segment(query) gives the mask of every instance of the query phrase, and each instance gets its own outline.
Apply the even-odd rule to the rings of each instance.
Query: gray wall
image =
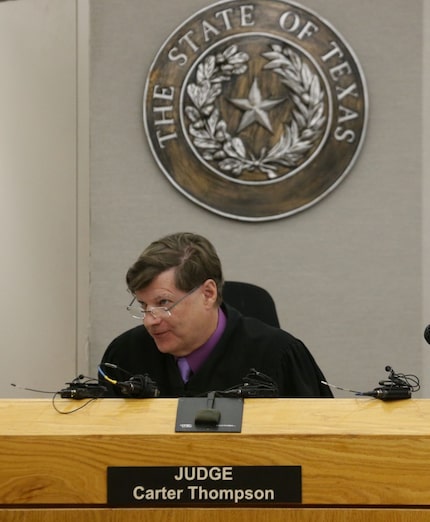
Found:
[[[204,234],[215,244],[223,260],[226,278],[251,281],[267,287],[275,297],[283,327],[302,339],[314,354],[329,381],[357,389],[373,388],[385,374],[386,363],[401,371],[422,374],[422,223],[421,219],[422,167],[421,163],[422,115],[422,35],[423,2],[416,0],[306,0],[301,3],[330,22],[350,44],[360,61],[367,79],[370,103],[370,113],[367,137],[357,164],[343,183],[327,198],[312,208],[295,216],[269,223],[244,223],[226,219],[198,207],[179,193],[160,172],[149,150],[142,123],[142,97],[148,69],[159,48],[180,23],[208,4],[207,0],[185,0],[179,3],[168,0],[92,0],[91,4],[91,77],[90,88],[91,156],[91,367],[93,372],[108,342],[123,330],[134,325],[125,312],[128,295],[125,289],[124,273],[147,243],[164,234],[180,230],[189,230]]]
[[[430,397],[430,351],[421,334],[430,319],[430,150],[430,3],[426,0],[303,0],[303,4],[330,22],[352,46],[367,76],[370,101],[368,136],[356,166],[342,184],[326,199],[303,213],[276,222],[253,224],[228,220],[201,209],[179,194],[160,172],[149,151],[142,124],[142,96],[147,72],[155,54],[177,25],[210,2],[199,0],[20,0],[0,3],[0,229],[2,282],[0,296],[0,396],[35,396],[32,392],[10,388],[10,381],[33,388],[58,389],[80,372],[95,374],[97,364],[109,340],[134,324],[123,310],[128,298],[124,282],[124,272],[146,244],[158,236],[177,230],[194,230],[210,237],[223,257],[226,278],[253,281],[267,287],[275,297],[283,327],[305,340],[331,382],[360,389],[372,388],[383,375],[385,365],[420,375],[424,387],[423,396]]]
[[[88,75],[85,82],[84,56],[88,54],[88,43],[81,56],[77,35],[85,42],[84,32],[88,22],[88,9],[78,24],[78,3],[85,10],[86,5],[80,0],[33,0],[0,3],[0,241],[1,248],[0,263],[1,282],[0,301],[0,397],[34,396],[34,393],[11,387],[10,383],[42,390],[57,390],[76,375],[77,368],[87,368],[88,312],[88,155],[88,134],[85,130],[85,117],[78,123],[82,109],[88,116],[87,96],[79,97],[79,82],[85,83],[88,93]],[[81,69],[79,81],[77,75],[77,63]]]

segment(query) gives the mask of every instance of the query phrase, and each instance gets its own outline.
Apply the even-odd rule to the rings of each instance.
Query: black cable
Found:
[[[379,384],[385,388],[393,388],[394,386],[405,387],[411,390],[411,392],[417,392],[420,388],[420,382],[417,376],[410,374],[396,373],[390,366],[386,366],[385,369],[390,374],[386,380],[379,381]]]
[[[252,368],[246,376],[242,379],[242,383],[226,390],[222,391],[217,391],[216,395],[220,397],[231,397],[254,398],[264,398],[279,397],[279,390],[275,381],[270,377]]]
[[[52,398],[52,405],[55,410],[56,411],[61,414],[70,414],[80,410],[84,408],[90,403],[96,400],[97,399],[92,398],[88,400],[83,404],[71,410],[67,411],[63,411],[58,408],[55,402],[56,396],[57,398],[60,392],[55,392]]]

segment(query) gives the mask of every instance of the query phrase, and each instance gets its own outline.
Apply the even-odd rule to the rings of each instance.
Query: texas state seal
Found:
[[[295,3],[278,0],[257,0],[247,3],[235,0],[216,3],[198,12],[176,29],[162,46],[151,65],[145,87],[143,108],[145,130],[154,157],[164,175],[184,196],[213,213],[232,219],[253,222],[274,220],[293,215],[314,205],[335,189],[351,170],[361,152],[366,130],[368,103],[366,84],[360,64],[350,47],[335,29],[316,14]]]

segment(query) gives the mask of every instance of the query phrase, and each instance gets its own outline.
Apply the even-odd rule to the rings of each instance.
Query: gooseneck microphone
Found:
[[[429,343],[430,345],[430,324],[425,328],[424,333],[424,337],[428,344]]]

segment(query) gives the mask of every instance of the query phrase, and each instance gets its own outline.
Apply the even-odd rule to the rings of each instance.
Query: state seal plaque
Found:
[[[314,205],[335,189],[351,170],[361,150],[365,134],[368,108],[366,83],[359,62],[349,46],[334,28],[316,14],[295,3],[279,0],[254,0],[248,3],[234,0],[216,3],[198,12],[176,29],[162,46],[151,65],[145,87],[143,119],[148,140],[155,159],[165,176],[187,198],[210,211],[229,218],[251,222],[273,220],[293,215]]]

